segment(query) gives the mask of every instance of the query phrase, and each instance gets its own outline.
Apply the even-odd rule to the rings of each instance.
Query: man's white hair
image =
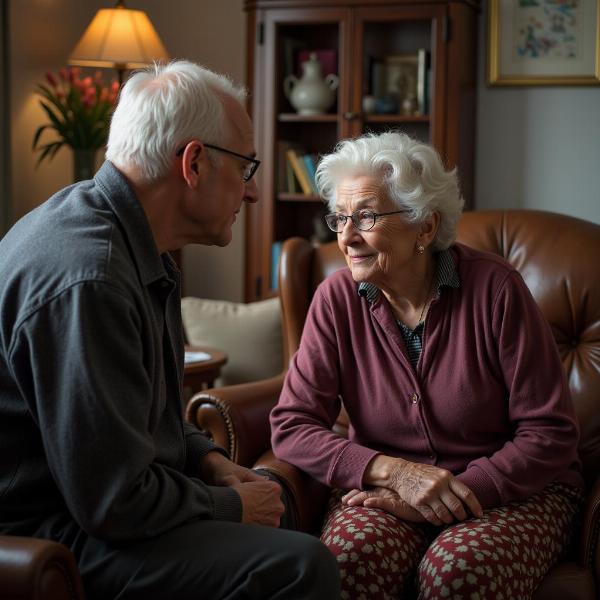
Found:
[[[177,152],[185,143],[193,139],[218,145],[222,144],[228,132],[223,103],[224,97],[229,96],[243,105],[247,93],[244,89],[233,84],[228,78],[189,61],[177,60],[165,65],[156,64],[132,74],[121,90],[118,103],[112,116],[106,154],[106,158],[123,170],[134,168],[144,180],[149,181],[159,179],[167,175]]]
[[[340,142],[332,153],[323,157],[318,166],[316,177],[319,193],[327,202],[331,211],[335,211],[337,187],[343,178],[365,176],[379,177],[384,190],[397,207],[410,209],[407,219],[415,224],[424,221],[436,210],[440,216],[440,223],[437,234],[432,244],[434,251],[448,248],[456,238],[456,227],[462,211],[464,201],[460,194],[456,170],[446,171],[438,154],[431,146],[411,138],[406,134],[395,132],[387,132],[380,134],[368,134],[361,137]]]

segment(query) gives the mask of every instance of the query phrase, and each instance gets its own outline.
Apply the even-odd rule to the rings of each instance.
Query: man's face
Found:
[[[248,162],[241,158],[216,150],[210,150],[216,160],[205,162],[203,166],[205,170],[194,196],[187,208],[198,225],[198,235],[195,235],[195,242],[209,245],[226,246],[232,240],[232,226],[244,202],[255,203],[258,199],[258,193],[254,177],[247,183],[242,180]],[[228,132],[223,143],[218,145],[233,152],[251,157],[255,156],[252,125],[247,113],[238,102],[230,98],[224,100],[225,117]]]

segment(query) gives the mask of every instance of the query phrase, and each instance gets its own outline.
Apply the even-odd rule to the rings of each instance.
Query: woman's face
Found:
[[[343,231],[338,234],[338,244],[345,257],[355,282],[371,282],[384,290],[395,280],[397,275],[409,270],[414,263],[416,243],[420,225],[406,223],[403,213],[377,217],[374,227],[368,231],[362,231],[356,228],[350,218],[346,221]],[[370,176],[343,178],[337,188],[336,212],[346,215],[350,215],[360,209],[368,209],[378,213],[398,210],[397,206],[389,199],[380,184],[380,179]]]

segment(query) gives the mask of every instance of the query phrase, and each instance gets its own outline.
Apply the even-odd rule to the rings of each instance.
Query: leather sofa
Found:
[[[587,486],[587,499],[581,521],[576,527],[573,550],[549,572],[534,595],[535,600],[593,600],[600,590],[600,229],[599,225],[571,217],[542,211],[508,210],[464,213],[459,225],[458,240],[474,247],[501,255],[519,270],[551,326],[560,353],[581,428],[580,452]],[[235,460],[245,465],[269,468],[279,476],[291,499],[291,504],[299,529],[315,533],[323,516],[328,490],[294,467],[276,459],[270,449],[268,413],[277,400],[284,376],[283,375],[261,382],[212,390],[193,396],[187,410],[187,417],[231,452]],[[280,263],[279,292],[282,307],[285,365],[298,347],[304,321],[313,292],[322,279],[346,264],[335,242],[315,247],[299,237],[284,242]],[[347,416],[342,412],[334,428],[343,435],[347,428]]]

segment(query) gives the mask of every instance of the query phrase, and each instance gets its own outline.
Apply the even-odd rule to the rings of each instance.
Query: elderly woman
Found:
[[[398,598],[415,586],[420,598],[528,598],[568,543],[571,524],[582,498],[577,445],[579,433],[552,332],[517,271],[500,258],[454,242],[462,204],[455,173],[446,171],[434,149],[399,133],[385,133],[342,142],[333,154],[324,157],[318,169],[318,185],[331,210],[325,221],[336,234],[348,267],[330,276],[317,288],[306,322],[300,347],[292,362],[281,397],[271,416],[275,454],[335,489],[322,532],[323,540],[337,558],[343,581],[343,598]],[[348,440],[331,431],[342,402],[351,420]]]

